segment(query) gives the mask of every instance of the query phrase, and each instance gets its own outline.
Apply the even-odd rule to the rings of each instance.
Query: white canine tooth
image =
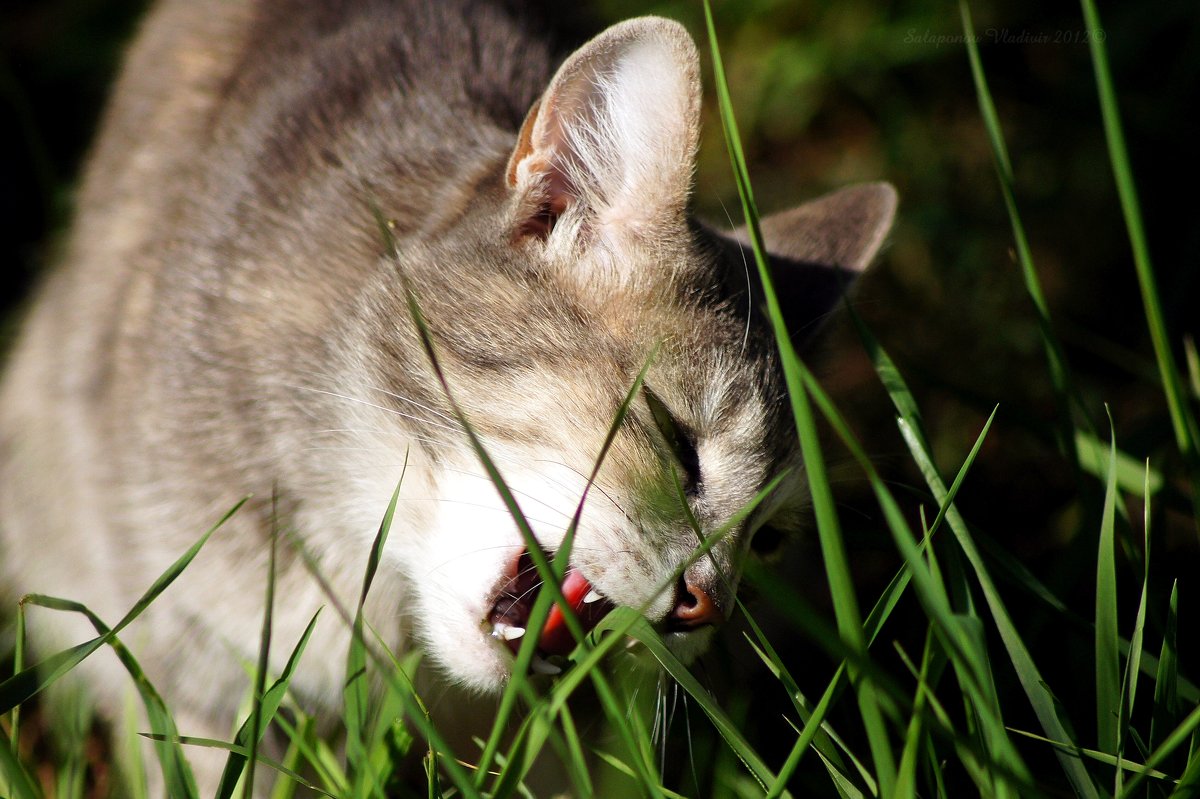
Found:
[[[526,633],[526,628],[508,624],[504,622],[496,622],[493,626],[491,636],[498,639],[509,641],[521,638]]]
[[[546,675],[556,675],[561,673],[561,668],[547,661],[539,656],[535,655],[531,663],[531,668],[534,673]]]
[[[594,588],[587,593],[583,599],[583,604],[590,604],[600,600],[602,597]]]

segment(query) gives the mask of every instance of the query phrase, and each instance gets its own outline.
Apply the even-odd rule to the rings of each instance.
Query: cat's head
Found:
[[[545,550],[556,551],[585,494],[565,588],[587,626],[613,604],[641,609],[685,660],[703,650],[714,627],[730,613],[741,565],[759,528],[800,528],[807,493],[787,395],[745,234],[716,232],[689,217],[688,203],[700,126],[699,62],[694,42],[677,22],[645,17],[613,27],[570,56],[531,111],[506,162],[477,180],[475,207],[463,210],[453,234],[410,243],[399,259],[425,316],[451,393],[483,441]],[[411,612],[432,655],[456,680],[488,691],[507,679],[518,636],[538,634],[542,654],[562,654],[574,644],[555,617],[541,632],[523,630],[538,586],[523,539],[460,429],[431,371],[396,378],[397,412],[422,419],[421,437],[412,436],[411,422],[393,421],[396,441],[414,441],[408,491],[433,495],[408,531],[393,533],[393,551],[413,585]],[[794,335],[806,339],[838,302],[843,290],[877,253],[894,216],[895,192],[884,183],[852,187],[762,221]],[[398,290],[374,312],[395,320],[376,349],[411,359],[413,335]],[[635,395],[592,484],[588,483],[620,405],[647,362],[644,385]],[[694,559],[700,536],[729,528],[707,555]],[[745,519],[729,525],[776,477],[780,481]]]

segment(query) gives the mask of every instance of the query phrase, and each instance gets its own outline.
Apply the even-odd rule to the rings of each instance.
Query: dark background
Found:
[[[857,306],[914,388],[942,471],[952,476],[996,403],[1001,412],[958,503],[980,537],[1020,559],[1084,619],[1092,613],[1099,482],[1076,475],[1053,444],[1056,407],[1033,309],[1023,284],[971,78],[957,4],[919,0],[895,2],[743,0],[715,5],[720,39],[760,208],[770,212],[853,181],[886,179],[901,195],[900,217],[882,261],[859,287]],[[1077,5],[1019,1],[970,3],[979,45],[1015,170],[1016,196],[1054,323],[1093,423],[1106,440],[1105,403],[1111,408],[1120,448],[1167,471],[1168,487],[1156,502],[1148,647],[1158,650],[1166,594],[1180,577],[1182,628],[1195,628],[1198,533],[1178,466],[1108,157],[1084,25]],[[0,218],[5,336],[34,276],[47,265],[69,216],[74,182],[122,48],[145,4],[128,0],[8,0],[0,17]],[[1102,3],[1099,8],[1149,244],[1172,341],[1178,348],[1200,321],[1200,202],[1197,198],[1200,80],[1200,3]],[[833,347],[819,365],[825,381],[902,499],[922,498],[921,482],[895,430],[893,412],[853,332],[835,324]],[[1055,654],[1092,646],[1086,624],[1072,625],[1001,576],[1001,588],[1044,674],[1076,719],[1090,719],[1091,666]],[[897,557],[857,469],[836,447],[830,452],[844,525],[867,608],[896,567]],[[742,221],[711,90],[695,202],[703,216]],[[561,20],[577,40],[608,22],[652,10],[682,20],[700,40],[707,68],[702,11],[697,2],[642,3],[603,0]],[[815,605],[828,611],[815,544],[801,541],[784,562]],[[1122,631],[1129,631],[1139,567],[1134,557],[1122,565]],[[793,644],[815,693],[828,677],[828,661],[804,657],[805,641]],[[1009,698],[1015,725],[1033,729],[1016,688]],[[1121,525],[1125,550],[1137,553],[1142,533]],[[782,697],[773,711],[745,704],[746,714],[779,715]],[[998,646],[992,656],[1003,673],[1004,656]]]

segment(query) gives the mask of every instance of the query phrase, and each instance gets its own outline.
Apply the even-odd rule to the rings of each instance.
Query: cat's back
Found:
[[[85,547],[79,579],[93,583],[120,571],[121,545],[109,530],[133,500],[113,481],[158,480],[166,464],[145,459],[156,443],[215,418],[234,428],[244,375],[212,373],[209,407],[178,393],[178,373],[204,363],[241,360],[246,347],[281,347],[276,362],[289,361],[288,345],[310,349],[342,297],[353,294],[370,260],[348,256],[378,243],[366,196],[388,201],[400,233],[429,228],[431,215],[459,202],[475,153],[504,152],[548,75],[551,52],[514,3],[467,0],[255,0],[251,2],[166,0],[152,9],[127,55],[77,194],[75,219],[61,258],[42,285],[6,367],[0,403],[0,540],[43,538],[45,546]],[[5,570],[34,570],[46,559],[11,549]],[[291,274],[295,264],[311,264],[311,273]]]
[[[367,180],[376,172],[402,167],[413,177],[445,167],[438,160],[462,151],[487,126],[514,132],[549,75],[550,55],[545,41],[528,32],[530,23],[521,11],[495,0],[251,0],[245,2],[166,0],[152,10],[128,54],[93,151],[78,200],[75,241],[87,239],[87,249],[68,253],[67,263],[103,260],[105,248],[126,254],[172,225],[188,229],[212,220],[178,218],[201,202],[219,202],[217,196],[241,195],[243,206],[286,197],[311,173],[351,169]]]

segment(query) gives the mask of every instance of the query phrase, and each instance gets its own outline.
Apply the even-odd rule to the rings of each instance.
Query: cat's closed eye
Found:
[[[687,496],[697,496],[700,491],[702,477],[700,460],[695,441],[695,435],[670,412],[666,406],[648,387],[644,392],[646,401],[650,409],[656,424],[676,460],[683,470],[684,480],[683,487]]]

